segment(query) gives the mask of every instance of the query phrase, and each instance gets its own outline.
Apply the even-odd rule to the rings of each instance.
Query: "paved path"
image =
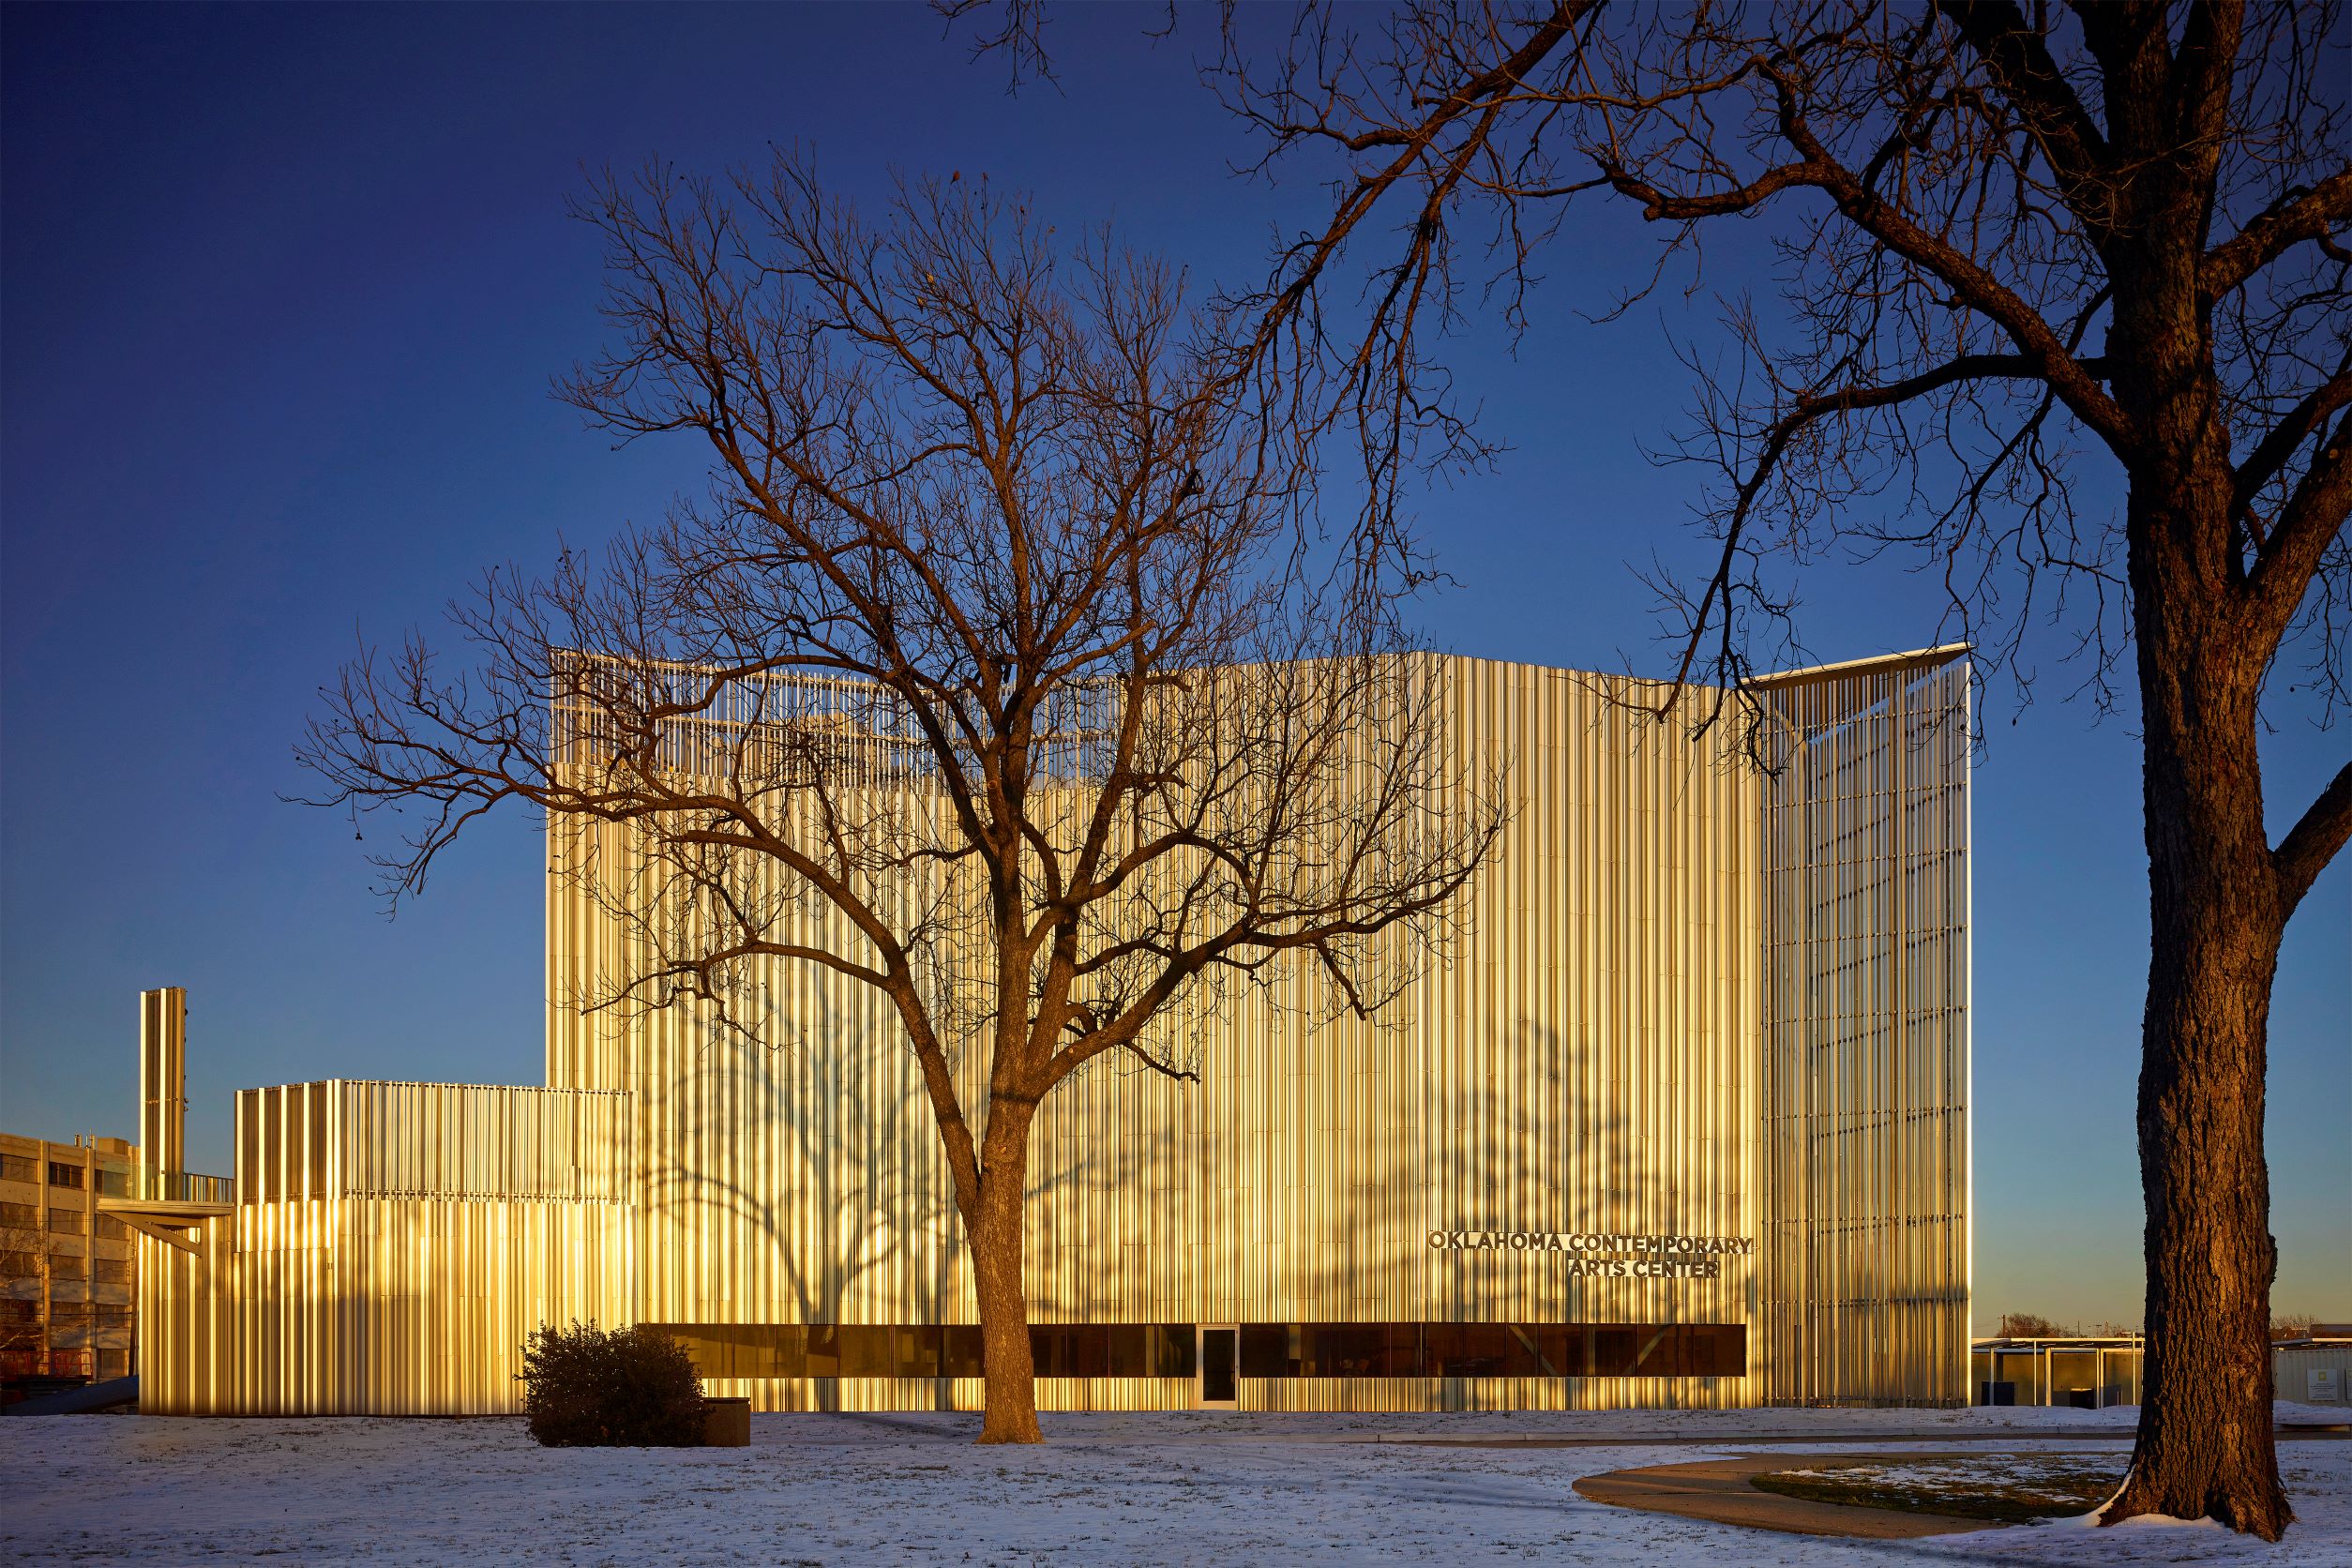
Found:
[[[1875,1430],[1847,1432],[1821,1431],[1772,1434],[1727,1432],[1719,1434],[1560,1436],[1555,1435],[1437,1435],[1416,1434],[1356,1436],[1314,1440],[1382,1442],[1431,1446],[1546,1448],[1655,1446],[1711,1446],[1814,1445],[1827,1443],[2021,1443],[2098,1441],[2128,1445],[2133,1440],[2133,1431],[2109,1427],[2022,1432],[2015,1430],[1975,1432]]]
[[[1809,1535],[1888,1539],[1909,1539],[2000,1528],[1996,1522],[1810,1500],[1759,1490],[1750,1484],[1755,1475],[1781,1470],[1822,1468],[1869,1462],[1882,1455],[1780,1453],[1626,1470],[1577,1479],[1574,1490],[1594,1501],[1738,1526]],[[1906,1451],[1904,1458],[1959,1456]]]
[[[1546,1448],[1654,1446],[1720,1446],[1807,1445],[1826,1443],[2027,1443],[2100,1441],[2129,1445],[2135,1436],[2131,1428],[2086,1427],[2022,1431],[2014,1429],[1978,1432],[1874,1430],[1847,1432],[1820,1431],[1773,1434],[1727,1432],[1719,1434],[1560,1436],[1557,1435],[1351,1435],[1297,1440],[1380,1442],[1430,1446]],[[2274,1432],[2276,1441],[2352,1440],[2352,1425],[2282,1425]]]

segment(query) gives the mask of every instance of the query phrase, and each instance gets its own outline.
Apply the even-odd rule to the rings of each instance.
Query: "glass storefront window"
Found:
[[[977,1325],[655,1325],[685,1346],[703,1376],[713,1378],[811,1377],[982,1377],[983,1341]],[[1040,1378],[1103,1377],[1190,1378],[1195,1374],[1192,1326],[1157,1324],[1056,1325],[1033,1325],[1033,1357]]]
[[[1231,1375],[1251,1379],[1393,1378],[1744,1377],[1746,1327],[1739,1324],[1253,1323],[1219,1334],[1237,1356]],[[977,1325],[656,1325],[686,1346],[704,1377],[976,1378],[983,1374],[982,1336]],[[1198,1368],[1193,1324],[1035,1324],[1031,1331],[1035,1376],[1042,1378],[1195,1378]]]

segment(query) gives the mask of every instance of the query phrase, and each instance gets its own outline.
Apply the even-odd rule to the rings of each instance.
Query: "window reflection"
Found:
[[[1425,1377],[1612,1377],[1744,1376],[1746,1327],[1722,1324],[1296,1323],[1244,1325],[1241,1331],[1241,1376],[1253,1378]]]
[[[983,1341],[977,1325],[653,1324],[684,1346],[706,1378],[843,1377],[882,1378],[981,1377],[983,1370]],[[1108,1377],[1192,1378],[1195,1374],[1192,1324],[1123,1324],[1120,1325],[1033,1325],[1032,1346],[1036,1373],[1040,1378]]]
[[[1237,1353],[1236,1375],[1255,1379],[1397,1378],[1744,1377],[1747,1329],[1741,1324],[1517,1323],[1248,1323],[1228,1342]],[[977,1325],[713,1325],[655,1324],[685,1346],[703,1376],[711,1378],[975,1378],[982,1375],[982,1337]],[[1039,1378],[1193,1378],[1198,1374],[1194,1324],[1038,1324],[1031,1328],[1034,1370]]]

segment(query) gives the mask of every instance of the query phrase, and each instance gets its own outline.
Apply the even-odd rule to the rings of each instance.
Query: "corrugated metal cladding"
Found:
[[[141,1405],[151,1413],[461,1414],[513,1410],[521,1340],[538,1323],[573,1319],[626,1321],[634,1212],[625,1199],[628,1150],[625,1095],[531,1089],[330,1080],[242,1092],[236,1097],[237,1198],[233,1213],[203,1220],[191,1248],[143,1239]]]
[[[1425,968],[1379,1025],[1319,1022],[1298,988],[1198,1017],[1198,1085],[1103,1061],[1055,1092],[1036,1121],[1029,1227],[1031,1303],[1039,1323],[1745,1324],[1746,1377],[1241,1378],[1243,1408],[1430,1409],[1732,1405],[1819,1399],[1967,1402],[1967,665],[1951,652],[1785,678],[1769,689],[1768,775],[1751,764],[1737,723],[1693,733],[1643,716],[1634,682],[1463,658],[1428,658],[1457,760],[1503,772],[1516,813],[1496,859],[1452,912],[1446,957]],[[780,963],[753,988],[766,1008],[751,1041],[684,1005],[637,1018],[576,1006],[640,953],[629,838],[611,826],[550,839],[548,1092],[333,1083],[241,1095],[238,1212],[150,1278],[173,1409],[511,1409],[514,1348],[533,1323],[574,1318],[689,1325],[972,1323],[977,1315],[936,1130],[889,1004],[840,976]],[[765,1408],[975,1408],[976,1379],[714,1379]],[[1596,1273],[1551,1238],[1699,1238],[1714,1278]],[[1193,1380],[1070,1378],[1040,1382],[1048,1408],[1159,1408],[1197,1402]],[[977,1051],[957,1063],[968,1115],[985,1114]],[[682,733],[682,759],[712,747]]]
[[[1969,674],[1965,662],[1931,656],[1785,677],[1770,686],[1775,772],[1765,786],[1765,926],[1770,961],[1764,1026],[1766,1395],[1776,1403],[1966,1403],[1968,1373],[1969,1192]]]
[[[1965,919],[1966,668],[1948,654],[1775,693],[1803,702],[1802,764],[1770,779],[1743,761],[1735,723],[1696,737],[1643,717],[1633,683],[1482,660],[1431,659],[1460,758],[1506,764],[1517,814],[1498,859],[1457,910],[1451,960],[1422,978],[1382,1026],[1305,1023],[1309,1011],[1244,1002],[1203,1030],[1197,1088],[1105,1063],[1055,1093],[1036,1123],[1030,1232],[1032,1311],[1040,1322],[1687,1321],[1766,1324],[1766,1287],[1755,1258],[1725,1257],[1716,1280],[1591,1277],[1560,1253],[1431,1247],[1431,1232],[1605,1233],[1759,1239],[1769,1234],[1762,1138],[1791,1145],[1771,1175],[1832,1237],[1781,1270],[1771,1311],[1867,1335],[1839,1360],[1793,1327],[1756,1334],[1747,1379],[1243,1380],[1244,1406],[1381,1408],[1703,1405],[1811,1397],[1966,1402]],[[628,1022],[557,1005],[550,1018],[550,1081],[631,1093],[644,1262],[633,1301],[641,1319],[674,1323],[972,1322],[972,1289],[934,1128],[888,1004],[850,982],[781,965],[768,977],[765,1041],[746,1045],[682,1008]],[[608,828],[557,850],[550,889],[550,997],[584,996],[627,967],[637,948],[611,906],[631,865],[626,834]],[[979,1385],[776,1379],[726,1382],[766,1405],[969,1406]],[[1146,1380],[1067,1380],[1041,1384],[1042,1403],[1084,1407],[1160,1406],[1171,1393]],[[601,895],[563,874],[566,854],[606,871]],[[1913,730],[1934,716],[1949,745],[1922,754]],[[964,1062],[965,1106],[979,1118],[976,1063]],[[1819,706],[1840,693],[1860,705],[1832,724]],[[1930,845],[1924,815],[1957,808]],[[1802,934],[1775,911],[1802,906]]]
[[[173,1198],[156,1173],[185,1171],[185,1060],[187,1012],[185,988],[162,988],[142,993],[140,1063],[141,1104],[140,1136],[141,1168],[138,1197]]]

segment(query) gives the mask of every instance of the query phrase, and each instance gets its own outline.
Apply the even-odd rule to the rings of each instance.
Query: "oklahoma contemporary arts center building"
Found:
[[[1417,979],[1380,1024],[1318,1024],[1262,1006],[1221,1012],[1199,1043],[1199,1083],[1098,1067],[1048,1096],[1034,1127],[1027,1276],[1044,1408],[1430,1409],[1967,1402],[1969,1349],[1968,673],[1963,648],[1799,671],[1762,683],[1770,772],[1742,761],[1735,724],[1695,734],[1630,711],[1634,683],[1524,666],[1430,656],[1456,755],[1507,761],[1515,814],[1495,858],[1463,897],[1451,959]],[[689,1347],[715,1394],[748,1395],[761,1409],[976,1409],[981,1390],[972,1288],[935,1127],[887,1003],[842,979],[779,972],[776,988],[807,1044],[741,1042],[679,1008],[623,1021],[562,1003],[621,939],[612,912],[550,865],[547,1088],[329,1080],[239,1092],[231,1201],[164,1165],[110,1208],[141,1232],[141,1407],[154,1413],[468,1413],[516,1410],[520,1343],[534,1326],[570,1319],[661,1324]],[[178,1151],[184,1068],[179,993],[151,992],[143,1010],[143,1149]]]

